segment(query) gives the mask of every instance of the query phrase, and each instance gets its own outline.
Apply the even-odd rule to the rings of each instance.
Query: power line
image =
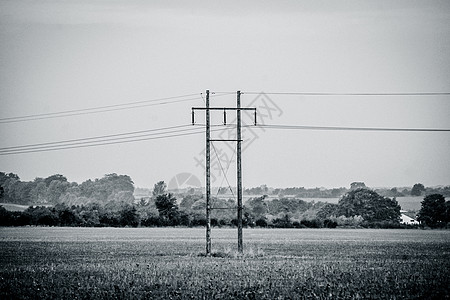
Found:
[[[170,135],[154,137],[135,139],[123,141],[116,141],[100,143],[94,143],[86,145],[69,146],[65,147],[65,146],[50,148],[46,148],[34,150],[31,150],[15,151],[0,153],[0,155],[22,154],[27,153],[45,152],[50,151],[61,150],[81,148],[109,145],[118,144],[128,143],[132,142],[152,140],[156,139],[160,139],[174,137],[189,135],[203,133],[203,131],[199,132],[196,132]]]
[[[178,125],[180,126],[175,126],[163,128],[147,130],[126,133],[107,135],[92,137],[59,141],[53,142],[42,143],[25,145],[8,147],[0,148],[0,153],[5,152],[25,150],[33,150],[45,148],[50,148],[64,146],[79,145],[100,142],[123,140],[134,138],[151,136],[179,132],[192,131],[193,129],[190,125]],[[183,127],[191,127],[187,129],[179,129]],[[164,131],[162,132],[154,132],[156,131]],[[138,134],[140,133],[146,133],[144,134]]]
[[[450,129],[444,128],[404,128],[370,127],[354,127],[332,126],[321,126],[299,125],[273,124],[259,124],[257,125],[242,125],[242,127],[260,128],[267,129],[305,130],[344,131],[383,131],[406,132],[450,132]],[[236,127],[236,124],[228,124],[224,125],[223,124],[219,125],[212,125],[218,127]],[[205,124],[199,124],[194,124],[194,126],[205,126]]]
[[[146,100],[140,101],[121,104],[102,106],[97,107],[80,109],[38,114],[34,114],[22,116],[10,117],[4,118],[0,118],[0,124],[5,123],[11,123],[22,122],[46,119],[58,118],[82,115],[94,114],[108,112],[126,110],[138,108],[170,104],[198,100],[198,94],[189,94],[186,95],[162,98],[150,100]],[[215,95],[215,97],[219,97],[227,95],[228,93],[225,94]],[[203,97],[202,93],[200,93],[200,97],[204,98]],[[188,97],[187,99],[179,99],[180,98],[185,98]],[[173,99],[178,99],[170,101],[169,100]]]
[[[41,152],[61,150],[81,148],[100,146],[118,144],[161,139],[167,138],[184,136],[204,133],[204,130],[197,130],[192,132],[180,133],[177,132],[183,131],[187,131],[188,129],[183,130],[179,130],[175,132],[168,132],[158,133],[159,136],[143,137],[135,138],[137,137],[129,137],[126,141],[122,138],[106,140],[93,141],[88,144],[86,143],[60,145],[56,145],[44,147],[40,147],[35,149],[26,148],[22,149],[18,149],[1,152],[0,151],[0,155],[5,155],[20,154]],[[210,130],[213,131],[218,131],[222,129]]]
[[[405,132],[450,132],[450,129],[425,128],[400,128],[366,127],[352,127],[330,126],[318,126],[296,125],[289,125],[269,124],[264,125],[256,125],[256,127],[264,128],[273,129],[285,129],[304,130],[308,130],[343,131],[384,131]],[[247,127],[255,127],[254,125],[244,125]]]
[[[413,93],[409,92],[393,93],[338,93],[316,92],[253,92],[243,92],[243,94],[255,94],[278,95],[293,95],[316,96],[446,96],[450,95],[450,92],[419,92]]]
[[[0,118],[0,123],[4,123],[23,122],[28,121],[45,119],[66,117],[71,116],[92,114],[115,111],[125,110],[139,108],[144,107],[161,105],[184,102],[189,101],[198,100],[198,94],[189,94],[187,95],[169,97],[150,100],[146,100],[140,101],[121,104],[102,106],[80,109],[70,110],[55,112],[12,117]],[[188,98],[186,99],[180,99],[181,98]],[[171,100],[173,99],[177,99],[179,100]]]

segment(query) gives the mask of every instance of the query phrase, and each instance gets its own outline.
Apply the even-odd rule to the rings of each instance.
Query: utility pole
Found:
[[[211,189],[210,182],[210,119],[209,90],[206,90],[206,218],[207,222],[206,227],[206,255],[209,256],[211,255],[211,220],[210,213],[211,209],[210,202]]]
[[[238,253],[241,254],[243,253],[243,240],[242,219],[242,176],[241,153],[241,107],[240,98],[241,92],[237,90],[237,210],[238,232]]]
[[[211,206],[211,185],[210,178],[211,174],[210,163],[210,143],[214,141],[229,142],[237,142],[237,209],[238,231],[238,252],[241,256],[243,252],[242,215],[242,211],[243,207],[242,202],[242,176],[241,153],[241,144],[242,140],[241,133],[241,110],[250,110],[254,111],[254,121],[256,126],[256,108],[241,108],[240,98],[241,92],[237,91],[237,107],[210,107],[209,97],[210,93],[209,90],[206,90],[206,100],[205,107],[192,107],[192,124],[195,124],[195,117],[194,110],[206,110],[206,217],[207,221],[206,228],[206,255],[211,256],[211,219],[210,215],[213,208]],[[223,110],[223,124],[226,125],[226,110],[235,110],[237,114],[237,139],[211,139],[210,134],[210,110]]]

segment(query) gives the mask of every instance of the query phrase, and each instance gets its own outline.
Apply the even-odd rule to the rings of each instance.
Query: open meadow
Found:
[[[0,299],[222,299],[448,299],[450,294],[450,230],[387,230],[363,229],[244,229],[244,258],[236,256],[236,229],[212,229],[212,247],[216,257],[204,257],[205,239],[205,230],[200,228],[77,228],[22,227],[18,228],[0,228]]]

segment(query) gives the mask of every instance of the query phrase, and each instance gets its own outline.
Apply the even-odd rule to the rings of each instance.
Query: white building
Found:
[[[419,222],[418,221],[402,213],[401,214],[401,222],[402,224],[415,225],[417,224],[418,226]]]

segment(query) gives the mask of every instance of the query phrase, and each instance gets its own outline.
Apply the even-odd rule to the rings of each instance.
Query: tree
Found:
[[[2,187],[3,191],[2,197],[2,201],[6,202],[10,202],[14,203],[19,202],[20,204],[20,199],[17,198],[17,185],[21,183],[19,176],[13,173],[5,174],[7,173],[1,172],[0,173],[0,186]]]
[[[18,180],[16,181],[20,180],[19,176],[17,174],[11,173],[7,174],[3,172],[0,172],[0,187],[1,185],[2,187],[6,180],[11,179]]]
[[[120,212],[120,225],[123,226],[129,226],[136,227],[138,226],[140,222],[140,218],[135,207],[133,206],[125,206]]]
[[[116,207],[120,208],[127,205],[131,205],[134,203],[135,199],[132,192],[128,191],[119,191],[110,195],[107,200],[107,205],[109,206]]]
[[[390,221],[398,224],[400,220],[400,206],[395,198],[391,199],[380,195],[374,191],[368,189],[360,188],[351,191],[346,194],[339,200],[338,204],[337,215],[340,216],[342,215],[346,217],[361,216],[363,217],[365,221],[369,222]]]
[[[418,220],[424,224],[431,227],[438,227],[443,226],[450,221],[450,213],[449,208],[450,204],[448,200],[446,203],[444,196],[440,194],[432,194],[425,197],[421,204],[421,208],[418,214]]]
[[[339,208],[337,204],[329,203],[328,203],[323,206],[320,209],[317,214],[317,218],[322,219],[326,219],[331,217],[334,216],[336,217],[337,212]]]
[[[187,195],[185,196],[184,196],[180,204],[180,208],[186,210],[190,210],[193,204],[198,200],[202,198],[202,196],[200,195]]]
[[[127,175],[119,175],[115,173],[103,175],[105,176],[100,179],[96,179],[93,181],[89,179],[78,185],[76,183],[72,183],[67,191],[83,200],[82,202],[91,202],[106,203],[119,198],[123,199],[127,198],[125,202],[133,202],[134,198],[130,197],[134,191],[134,184],[131,178]],[[122,195],[128,195],[125,197]]]
[[[154,186],[153,193],[152,191],[153,197],[157,197],[157,196],[165,194],[167,189],[167,184],[163,181],[158,181]]]
[[[227,187],[220,187],[218,191],[219,192],[217,193],[222,195],[227,193],[228,189]]]
[[[57,204],[55,207],[55,211],[58,215],[59,219],[59,225],[64,226],[77,226],[82,223],[82,220],[81,220],[79,215],[73,210],[72,210],[64,204]]]
[[[12,216],[11,212],[7,210],[2,206],[0,206],[0,226],[11,226],[12,224]]]
[[[44,203],[46,200],[47,187],[43,179],[37,178],[36,178],[32,184],[32,188],[30,191],[30,197],[31,203]]]
[[[41,225],[54,226],[58,224],[58,215],[50,209],[46,207],[42,206],[38,207],[29,207],[26,211],[25,209],[25,213],[29,213],[31,217],[31,221],[33,225]]]
[[[49,203],[53,203],[54,204],[58,203],[61,196],[65,194],[70,184],[66,181],[58,180],[54,180],[49,183],[47,190],[47,195],[46,199]]]
[[[421,196],[422,194],[425,190],[425,188],[423,184],[419,183],[415,184],[414,184],[413,188],[412,186],[411,195],[414,196]]]
[[[267,205],[265,202],[266,197],[267,199],[267,195],[262,195],[264,196],[253,198],[251,198],[251,199],[247,201],[247,204],[251,210],[253,214],[257,217],[263,217],[267,212]]]
[[[158,210],[161,220],[162,218],[165,222],[169,221],[170,222],[174,221],[178,216],[178,207],[176,203],[176,199],[173,195],[169,193],[170,194],[163,194],[156,197],[155,204]]]
[[[131,178],[127,175],[119,175],[115,173],[111,173],[113,174],[106,174],[101,180],[107,183],[108,186],[112,193],[117,192],[123,191],[127,191],[133,193],[134,191],[134,183]]]
[[[366,188],[366,186],[364,182],[352,182],[350,186],[351,191],[352,190],[360,188]]]
[[[404,196],[403,193],[399,192],[397,188],[395,187],[385,192],[385,196],[390,197],[400,197]]]
[[[82,220],[83,226],[92,227],[101,225],[100,224],[100,220],[99,213],[97,210],[90,208],[87,207],[83,207],[83,209],[79,214],[79,215]]]
[[[67,178],[64,176],[59,174],[55,174],[50,176],[43,180],[48,187],[52,181],[54,181],[67,182]]]
[[[257,219],[255,223],[256,226],[261,227],[267,227],[268,223],[267,225],[267,219],[264,217],[260,217],[262,218]]]

